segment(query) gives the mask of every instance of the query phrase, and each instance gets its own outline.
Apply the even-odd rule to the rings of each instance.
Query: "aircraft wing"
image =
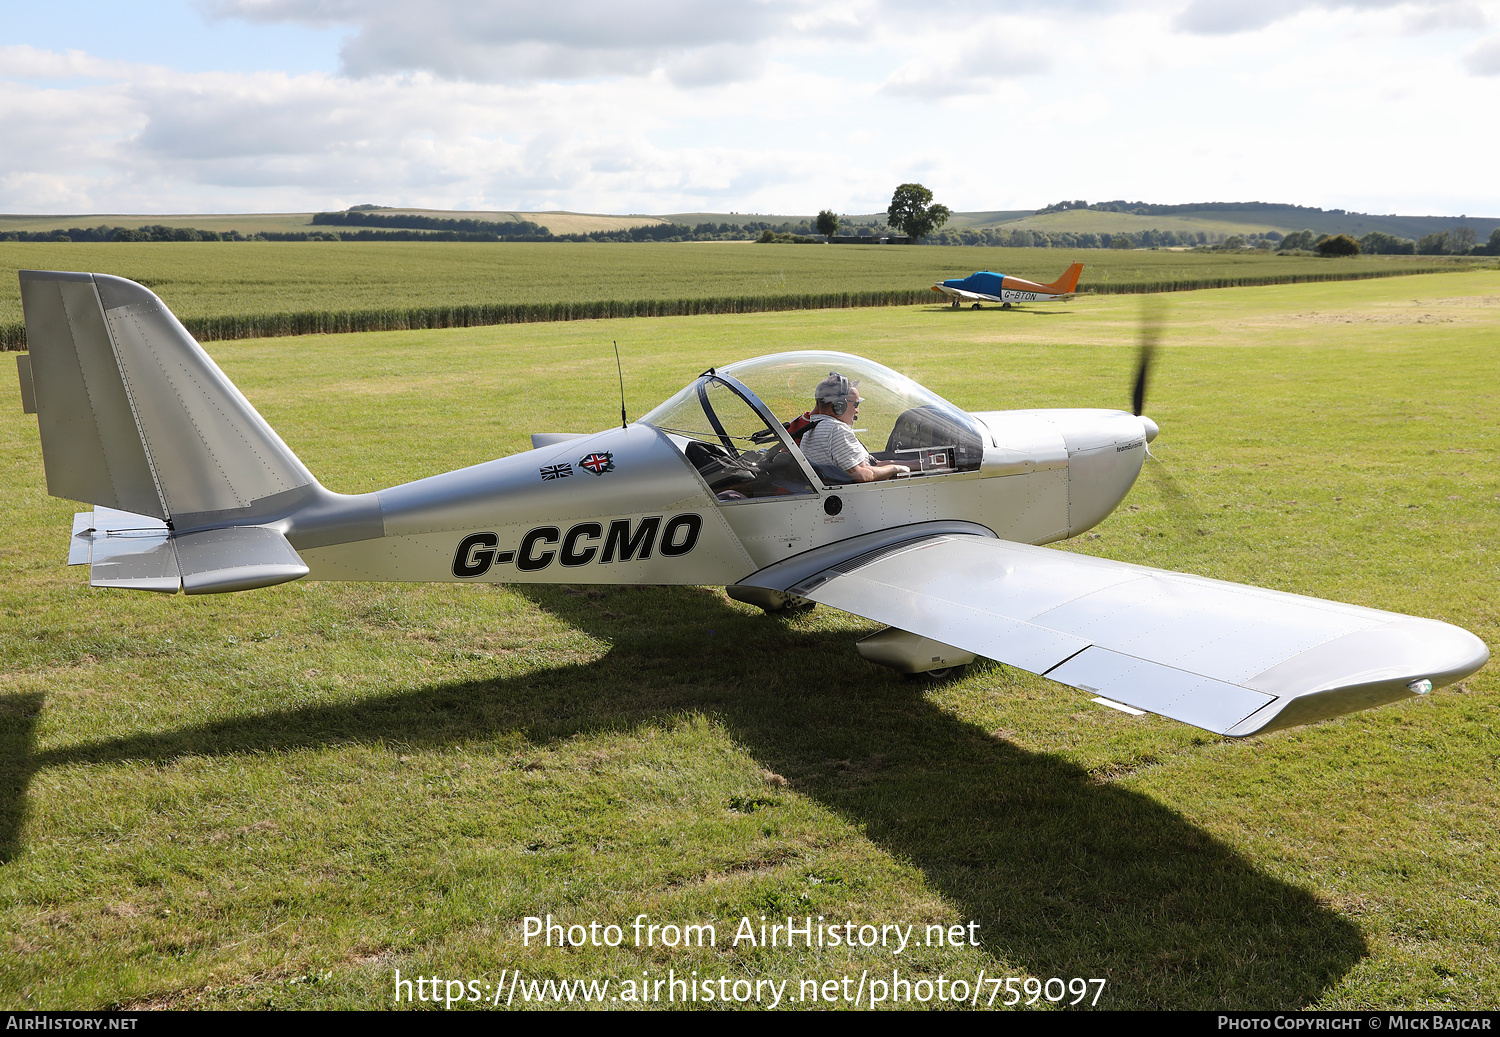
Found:
[[[803,597],[1048,677],[1115,702],[1236,738],[1312,722],[1418,694],[1469,675],[1488,661],[1488,648],[1472,634],[1450,624],[1000,540],[966,531],[912,528],[905,541],[887,534],[879,543],[859,538],[777,563],[740,582]]]
[[[959,289],[940,284],[934,284],[933,289],[948,295],[974,301],[1000,302],[1004,301],[998,296],[973,292],[963,289]]]

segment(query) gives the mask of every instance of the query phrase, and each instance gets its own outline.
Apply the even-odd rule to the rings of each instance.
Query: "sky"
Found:
[[[919,181],[955,211],[1035,209],[1060,200],[1271,201],[1375,213],[1500,216],[1500,0],[734,0],[423,0],[170,0],[139,2],[0,0],[0,213],[234,213],[331,210],[363,203],[431,208],[612,213],[884,211],[897,184]]]

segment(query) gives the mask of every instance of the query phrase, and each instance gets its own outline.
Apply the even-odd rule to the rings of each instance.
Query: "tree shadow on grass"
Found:
[[[691,710],[711,714],[762,766],[786,777],[795,789],[858,825],[877,846],[919,868],[965,919],[979,921],[982,945],[1037,977],[1108,977],[1111,1008],[1297,1008],[1314,1001],[1368,952],[1359,931],[1304,890],[1277,879],[1168,808],[1137,792],[1097,781],[1075,763],[1021,749],[934,706],[915,686],[857,660],[846,633],[815,631],[737,609],[715,592],[692,588],[607,588],[585,594],[547,587],[523,592],[542,608],[614,646],[596,662],[509,678],[425,687],[340,705],[307,706],[175,730],[36,752],[31,737],[39,696],[12,696],[3,702],[5,757],[0,845],[7,858],[18,851],[26,781],[40,768],[280,751],[356,742],[442,747],[481,742],[516,731],[538,745],[594,732],[635,729]]]

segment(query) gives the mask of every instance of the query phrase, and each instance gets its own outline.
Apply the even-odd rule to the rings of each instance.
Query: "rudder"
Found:
[[[1056,281],[1046,287],[1055,294],[1063,295],[1072,294],[1075,290],[1084,266],[1082,263],[1075,263],[1070,265],[1062,276]]]
[[[134,282],[104,274],[21,270],[20,281],[49,494],[166,520],[178,528],[254,514],[258,501],[316,484],[316,480],[153,292]]]

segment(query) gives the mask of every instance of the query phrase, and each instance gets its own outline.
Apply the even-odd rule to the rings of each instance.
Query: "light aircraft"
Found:
[[[1002,308],[1009,309],[1015,303],[1070,299],[1075,291],[1083,266],[1080,262],[1070,265],[1062,276],[1051,284],[1039,284],[1016,277],[982,270],[962,279],[949,279],[933,285],[931,290],[949,295],[953,308],[960,308],[966,300],[970,302],[973,309],[980,309],[983,302],[1000,303]]]
[[[1108,707],[1163,715],[1225,735],[1244,736],[1302,724],[1421,694],[1469,675],[1486,662],[1489,649],[1469,632],[1440,622],[1063,552],[1041,546],[1083,533],[1109,515],[1132,487],[1159,427],[1142,414],[1146,364],[1137,376],[1135,412],[1071,409],[965,412],[897,372],[855,356],[826,352],[785,352],[710,369],[637,421],[595,433],[535,433],[532,450],[372,493],[345,496],[322,487],[151,290],[125,279],[101,274],[22,271],[20,277],[48,492],[95,505],[75,518],[68,562],[89,565],[92,586],[195,594],[245,590],[297,580],[724,585],[732,598],[772,611],[821,603],[889,625],[857,645],[864,657],[908,673],[932,673],[985,656],[1083,690]],[[908,477],[855,485],[845,472],[810,465],[779,416],[800,413],[830,370],[854,380],[862,397],[861,435],[872,455],[902,463]]]

